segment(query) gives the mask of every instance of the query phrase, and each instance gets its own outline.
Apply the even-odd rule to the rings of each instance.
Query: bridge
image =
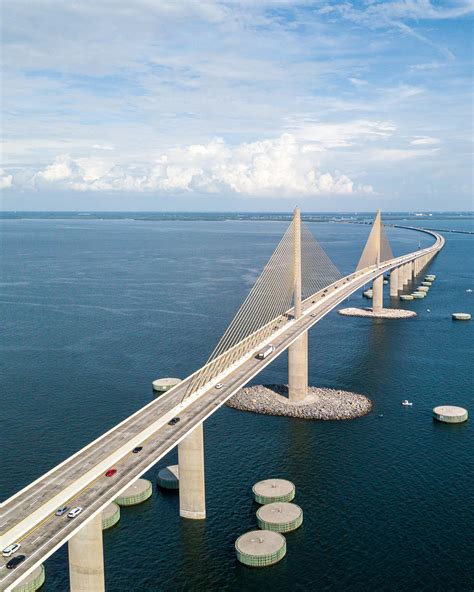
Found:
[[[6,569],[8,558],[0,557],[0,589],[5,592],[13,590],[36,568],[67,541],[69,546],[70,591],[75,592],[99,592],[105,590],[102,538],[101,511],[171,450],[178,445],[180,516],[189,519],[204,519],[206,515],[205,492],[203,423],[222,405],[277,357],[288,349],[289,397],[292,401],[304,400],[308,387],[308,330],[353,293],[372,281],[374,313],[383,307],[384,274],[390,273],[390,296],[395,298],[408,282],[421,274],[444,245],[444,238],[435,231],[416,229],[435,238],[431,246],[394,258],[385,233],[381,215],[378,210],[356,271],[343,277],[301,220],[300,210],[296,207],[292,221],[257,281],[205,365],[167,392],[148,404],[2,503],[0,507],[0,550],[18,541],[26,558],[16,569]],[[64,505],[82,506],[83,512],[73,519],[55,516],[55,510]],[[260,360],[255,354],[270,344],[275,348],[266,358]],[[103,476],[112,466],[118,470],[113,479]],[[176,416],[181,417],[178,423],[170,426],[169,421]],[[141,454],[132,454],[132,448],[142,446]]]

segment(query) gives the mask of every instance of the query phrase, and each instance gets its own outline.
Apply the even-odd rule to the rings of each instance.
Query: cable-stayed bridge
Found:
[[[65,543],[69,542],[70,589],[74,592],[99,592],[105,589],[102,546],[101,511],[175,446],[179,445],[180,515],[184,518],[205,519],[205,495],[203,437],[203,422],[233,395],[285,350],[289,351],[289,398],[299,402],[306,396],[308,385],[308,330],[351,294],[373,281],[373,311],[381,310],[383,302],[383,274],[390,271],[390,295],[395,296],[412,278],[421,273],[444,245],[444,237],[432,231],[424,231],[435,239],[430,247],[394,258],[378,211],[355,273],[343,277],[300,219],[300,210],[296,208],[293,220],[249,294],[204,366],[168,392],[150,403],[4,502],[0,509],[0,550],[18,541],[26,558],[15,570],[5,568],[8,559],[0,558],[0,590],[11,591],[49,556]],[[84,507],[82,513],[72,520],[54,515],[56,510],[63,505]],[[257,357],[258,352],[270,345],[274,348],[263,360]],[[113,480],[103,476],[112,466],[118,471]],[[144,446],[140,455],[130,453],[135,446]],[[168,422],[178,415],[181,421],[171,426]]]

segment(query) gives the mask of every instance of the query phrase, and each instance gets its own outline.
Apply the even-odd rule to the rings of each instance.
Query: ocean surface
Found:
[[[472,592],[474,585],[474,486],[473,323],[452,322],[451,312],[474,312],[474,243],[472,235],[446,233],[447,244],[429,269],[438,276],[426,300],[391,304],[416,310],[417,318],[400,321],[356,319],[330,313],[310,333],[310,383],[366,393],[375,403],[371,415],[347,422],[318,422],[253,415],[223,407],[205,425],[207,520],[194,522],[179,519],[177,493],[155,490],[153,497],[142,505],[123,509],[120,524],[104,534],[107,591],[112,592],[178,591],[315,591]],[[1,219],[1,271],[0,300],[2,323],[0,368],[3,391],[0,407],[0,500],[8,497],[152,399],[151,381],[162,376],[184,377],[201,366],[247,294],[288,224],[282,220],[222,216],[152,221],[149,216],[9,215]],[[287,536],[287,557],[274,567],[258,570],[237,563],[233,544],[239,535],[257,526],[250,488],[258,480],[271,477],[288,478],[296,484],[296,502],[304,509],[303,527]],[[309,222],[311,230],[344,275],[354,270],[370,228],[365,225]],[[68,588],[67,545],[46,561],[46,592],[65,592]],[[430,218],[398,217],[393,223],[472,231],[472,219],[438,214]],[[431,243],[429,236],[397,228],[386,229],[396,256]],[[432,422],[431,407],[447,403],[468,407],[472,417],[466,424],[450,426]],[[287,360],[284,354],[258,376],[259,383],[287,382]],[[145,476],[154,482],[158,468],[177,461],[174,451]],[[368,305],[359,292],[351,297],[349,305]],[[400,406],[405,397],[413,401],[411,409]]]

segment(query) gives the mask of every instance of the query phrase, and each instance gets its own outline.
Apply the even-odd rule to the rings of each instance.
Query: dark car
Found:
[[[170,425],[174,425],[180,421],[180,417],[175,417],[171,419],[168,423]]]
[[[55,512],[56,517],[57,516],[61,516],[68,511],[69,507],[68,506],[64,506],[60,508]]]
[[[26,559],[26,555],[18,555],[14,557],[6,564],[7,569],[14,569]]]
[[[142,451],[143,447],[142,446],[138,446],[136,447],[131,451],[134,453],[140,453],[138,452]]]
[[[117,469],[109,469],[111,470],[107,470],[105,474],[106,477],[110,477],[114,476],[117,472]]]

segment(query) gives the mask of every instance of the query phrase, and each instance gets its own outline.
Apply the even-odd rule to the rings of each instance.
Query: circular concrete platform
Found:
[[[129,506],[141,503],[148,499],[152,494],[152,483],[148,480],[140,478],[129,487],[118,497],[113,501],[120,506]]]
[[[374,298],[373,297],[373,290],[370,289],[363,292],[363,297],[370,299]]]
[[[284,479],[267,479],[258,482],[251,488],[256,502],[260,504],[265,504],[277,502],[290,502],[295,496],[295,487],[293,483]]]
[[[158,473],[157,478],[157,485],[163,488],[168,489],[179,489],[179,465],[173,465],[162,468]]]
[[[455,320],[463,320],[461,321],[471,320],[471,314],[467,313],[453,313],[452,315],[452,319]]]
[[[169,390],[181,382],[181,379],[177,378],[163,378],[155,380],[152,384],[153,391],[161,393]]]
[[[263,505],[258,511],[256,515],[259,528],[279,532],[289,532],[298,528],[303,523],[303,511],[299,506],[293,503],[280,502]]]
[[[426,297],[426,292],[416,291],[412,293],[413,298],[416,299],[421,299]]]
[[[114,502],[113,502],[107,506],[103,509],[101,513],[102,527],[102,531],[110,528],[117,524],[120,519],[120,507]]]
[[[43,586],[45,579],[45,567],[41,564],[30,574],[17,586],[13,588],[12,592],[34,592]]]
[[[429,281],[433,282],[436,278],[436,275],[432,274],[429,274],[424,277],[425,281]]]
[[[456,406],[446,405],[434,407],[433,410],[433,417],[438,421],[446,423],[462,423],[468,420],[468,411],[464,408]]]
[[[414,300],[414,296],[410,294],[405,294],[407,295],[400,295],[400,300],[406,301],[410,301]]]
[[[235,541],[235,546],[237,558],[243,564],[254,567],[262,567],[272,565],[281,560],[286,555],[286,541],[284,536],[279,533],[266,530],[265,531],[253,530],[242,535]]]
[[[422,285],[417,288],[417,291],[421,292],[425,292],[425,293],[429,292],[429,288],[430,289],[428,286],[424,286]]]
[[[432,282],[428,281],[422,281],[421,284],[421,286],[430,287],[432,286]]]

